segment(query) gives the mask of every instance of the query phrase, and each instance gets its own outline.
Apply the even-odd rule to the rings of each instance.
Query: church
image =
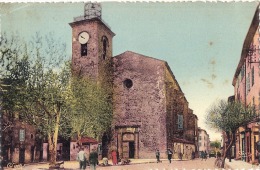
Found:
[[[69,24],[72,30],[72,71],[74,75],[78,75],[89,76],[97,79],[103,77],[105,72],[113,79],[113,119],[111,127],[111,140],[102,139],[102,156],[109,156],[109,148],[113,147],[117,149],[120,158],[154,158],[157,147],[163,153],[169,148],[176,154],[181,153],[188,155],[197,150],[197,117],[189,107],[188,102],[183,93],[174,75],[166,61],[161,60],[130,51],[125,52],[113,57],[112,45],[115,34],[108,25],[101,19],[101,5],[98,3],[89,3],[85,5],[84,16],[76,17],[73,22]],[[166,157],[166,153],[161,155],[162,159]]]

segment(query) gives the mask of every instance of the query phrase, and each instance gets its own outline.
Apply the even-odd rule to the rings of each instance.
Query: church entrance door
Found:
[[[135,148],[135,143],[133,142],[129,142],[129,158],[134,158]]]
[[[139,157],[139,135],[138,128],[136,127],[119,127],[117,130],[117,148],[119,155],[120,158],[131,158],[138,159]]]

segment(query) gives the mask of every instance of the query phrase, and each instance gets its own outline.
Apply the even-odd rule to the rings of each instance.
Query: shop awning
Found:
[[[82,142],[80,143],[85,143],[94,144],[98,144],[98,141],[93,138],[89,137],[82,137],[80,141]]]

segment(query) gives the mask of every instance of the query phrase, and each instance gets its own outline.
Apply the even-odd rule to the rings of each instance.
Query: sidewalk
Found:
[[[240,160],[236,160],[232,159],[230,163],[228,159],[225,160],[225,165],[226,169],[228,169],[237,170],[235,169],[243,170],[241,169],[250,170],[248,169],[253,170],[260,170],[259,164],[257,167],[257,165],[253,165],[247,162],[242,161]]]
[[[27,170],[31,170],[48,169],[49,165],[49,163],[47,162],[41,162],[37,163],[33,163],[25,164],[22,169]],[[156,163],[156,159],[129,159],[131,160],[131,164],[139,164],[152,163]],[[76,161],[65,161],[64,164],[64,168],[69,169],[78,169],[79,163]],[[4,167],[4,170],[13,170],[15,169],[11,168]],[[108,160],[108,162],[111,166],[112,164],[112,160]],[[102,163],[102,160],[99,160],[99,163]],[[119,166],[121,165],[116,165]]]
[[[22,169],[25,170],[41,170],[48,169],[49,165],[49,163],[47,162],[42,162],[38,163],[35,163],[25,164]],[[131,165],[136,164],[142,164],[155,163],[157,162],[156,159],[130,159],[131,161],[130,163]],[[79,163],[76,161],[65,161],[64,164],[64,168],[67,169],[78,169]],[[5,167],[4,170],[13,170],[15,169]],[[167,162],[169,160],[165,159],[161,159],[161,161],[163,161]],[[108,162],[111,166],[112,164],[112,160],[109,160]],[[180,160],[174,159],[171,160],[174,161],[178,161]],[[102,160],[100,160],[99,163],[102,163]],[[115,165],[117,166],[121,166],[120,163],[119,165]],[[182,160],[185,161],[187,160]]]

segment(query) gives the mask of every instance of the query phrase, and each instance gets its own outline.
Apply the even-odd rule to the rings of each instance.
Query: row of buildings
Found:
[[[234,87],[234,95],[229,97],[229,100],[233,100],[242,102],[246,106],[253,106],[259,117],[260,105],[260,39],[259,32],[260,34],[259,23],[259,7],[257,7],[253,18],[242,47],[240,59],[234,75],[232,84]],[[244,126],[239,127],[236,133],[235,143],[231,149],[231,157],[236,159],[240,159],[247,162],[252,162],[258,159],[259,155],[257,151],[257,146],[259,142],[259,129],[259,119],[257,119]],[[225,138],[223,141],[225,142]]]
[[[85,137],[82,142],[87,152],[94,146],[99,148],[99,153],[104,157],[110,157],[110,152],[111,148],[116,148],[121,158],[154,158],[155,149],[159,149],[163,153],[169,148],[174,151],[174,158],[178,158],[181,152],[184,158],[190,159],[192,152],[198,152],[200,149],[208,151],[209,145],[209,136],[205,130],[198,128],[198,118],[189,107],[189,103],[186,98],[178,82],[166,61],[161,60],[129,51],[123,53],[116,56],[112,56],[112,40],[115,35],[110,28],[101,18],[101,5],[93,2],[85,5],[85,11],[84,16],[76,17],[70,25],[72,29],[72,73],[75,75],[80,75],[93,78],[97,80],[104,79],[102,72],[109,73],[113,80],[113,120],[111,126],[111,133],[105,134],[97,141],[91,138]],[[38,141],[36,130],[30,126],[20,121],[18,117],[12,117],[14,126],[4,133],[3,142],[3,146],[4,158],[16,162],[32,162],[46,160],[48,159],[48,144],[44,141]],[[79,149],[78,145],[73,139],[67,140],[60,138],[58,148],[59,159],[70,160],[74,160]],[[161,154],[162,158],[166,158],[166,154]],[[4,118],[8,121],[8,116]]]

